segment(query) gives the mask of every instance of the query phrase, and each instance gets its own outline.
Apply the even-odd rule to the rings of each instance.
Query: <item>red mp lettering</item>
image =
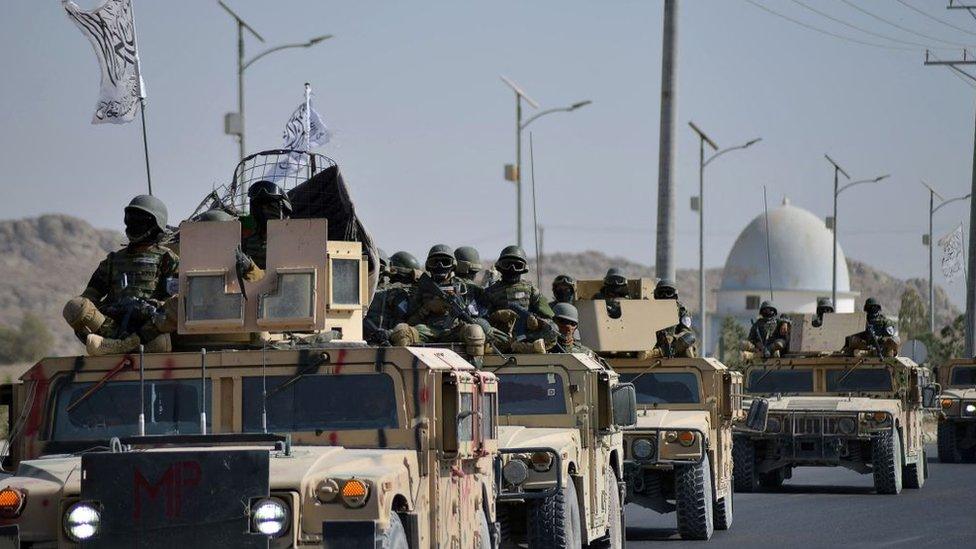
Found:
[[[180,461],[172,464],[166,469],[157,482],[153,483],[148,480],[138,468],[133,468],[133,519],[137,521],[142,519],[143,492],[147,495],[149,500],[154,500],[162,494],[164,502],[164,511],[166,519],[172,519],[180,516],[184,493],[184,489],[199,485],[202,473],[199,461]]]

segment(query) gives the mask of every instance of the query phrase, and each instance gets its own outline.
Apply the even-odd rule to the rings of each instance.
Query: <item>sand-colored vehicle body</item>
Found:
[[[939,460],[950,463],[961,461],[976,462],[976,362],[972,359],[954,359],[938,369],[938,380],[942,389],[939,398],[941,412],[939,416],[938,439]]]

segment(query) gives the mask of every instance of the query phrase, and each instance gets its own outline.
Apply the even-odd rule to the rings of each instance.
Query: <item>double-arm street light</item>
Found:
[[[568,106],[543,110],[532,116],[523,122],[522,117],[522,101],[524,100],[533,108],[539,108],[539,104],[526,94],[517,83],[502,75],[501,80],[514,91],[516,99],[516,162],[514,167],[506,170],[505,176],[507,180],[515,182],[517,198],[517,244],[521,247],[523,242],[522,237],[522,190],[521,165],[522,131],[532,122],[545,115],[560,112],[571,112],[589,104],[593,101],[586,100],[575,103]]]
[[[844,186],[839,186],[839,174],[843,174],[850,181],[850,177],[829,155],[825,154],[824,156],[834,169],[833,216],[831,226],[833,235],[832,264],[832,292],[831,297],[834,307],[838,307],[837,298],[837,211],[838,197],[840,193],[849,188],[862,183],[877,183],[889,177],[888,174],[869,179],[864,179],[846,183]]]
[[[930,196],[929,204],[928,233],[922,242],[928,246],[929,257],[928,274],[929,327],[929,331],[934,334],[935,330],[935,307],[933,273],[933,219],[936,212],[945,206],[951,203],[964,200],[971,198],[972,194],[968,194],[947,200],[942,197],[935,189],[923,180],[921,184],[928,189]],[[940,202],[936,207],[935,203],[935,197],[939,198]]]
[[[705,271],[704,264],[704,168],[715,159],[724,154],[732,151],[745,149],[759,142],[763,138],[755,138],[737,146],[722,149],[699,128],[693,122],[689,122],[689,126],[699,137],[700,142],[699,159],[699,194],[697,201],[693,200],[692,209],[697,209],[699,216],[699,309],[700,332],[702,355],[705,356],[705,347],[707,344]],[[705,143],[715,152],[705,159]]]
[[[237,54],[238,60],[237,64],[238,82],[238,111],[234,113],[226,113],[225,118],[225,133],[231,135],[237,135],[239,144],[239,155],[242,160],[245,154],[244,80],[243,82],[244,71],[255,62],[266,55],[285,49],[300,48],[309,48],[323,41],[333,37],[332,33],[315,37],[305,42],[280,45],[268,49],[256,55],[246,62],[244,58],[244,31],[246,30],[263,44],[264,38],[221,0],[217,3],[237,22]]]

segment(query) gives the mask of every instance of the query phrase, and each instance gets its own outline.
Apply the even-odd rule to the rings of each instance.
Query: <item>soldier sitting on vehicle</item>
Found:
[[[472,284],[484,286],[476,280],[479,274],[485,270],[480,259],[480,255],[476,249],[470,246],[461,246],[454,251],[454,255],[457,262],[456,276]]]
[[[508,347],[510,352],[521,353],[544,353],[546,348],[552,344],[555,338],[555,329],[551,323],[553,312],[541,293],[531,282],[522,280],[522,276],[528,271],[525,251],[519,246],[511,245],[504,248],[495,264],[495,268],[501,274],[501,279],[488,286],[484,291],[481,303],[492,326],[509,336]]]
[[[620,269],[614,267],[609,269],[605,275],[603,280],[603,284],[600,290],[592,299],[597,300],[605,300],[609,316],[614,319],[620,318],[621,312],[618,299],[629,299],[629,291],[627,279],[622,273]]]
[[[248,190],[249,206],[249,216],[242,218],[242,229],[241,248],[237,254],[237,270],[240,277],[252,282],[263,279],[266,257],[268,221],[274,219],[287,219],[292,214],[292,205],[284,191],[272,181],[261,180],[251,185]]]
[[[381,274],[380,285],[371,302],[364,320],[364,337],[372,344],[384,344],[389,342],[389,330],[405,320],[419,274],[421,270],[418,260],[411,254],[405,251],[398,251],[389,259],[386,275]]]
[[[581,344],[577,339],[576,334],[579,320],[577,307],[569,303],[560,302],[553,306],[554,315],[553,319],[558,331],[558,336],[553,345],[549,348],[549,352],[564,353],[582,353],[594,358],[595,354],[591,349]]]
[[[552,294],[554,298],[550,303],[550,308],[554,309],[556,304],[561,303],[567,303],[575,305],[576,300],[577,284],[575,278],[566,274],[560,274],[553,279],[552,288]]]
[[[159,243],[166,237],[167,211],[165,205],[158,199],[149,195],[139,195],[132,199],[125,209],[124,221],[128,244],[120,250],[112,252],[97,267],[81,296],[69,300],[63,309],[63,316],[92,356],[130,352],[143,343],[149,352],[168,352],[171,347],[169,333],[176,329],[176,298],[179,260],[174,252]]]
[[[817,299],[816,317],[812,322],[812,326],[817,327],[821,327],[823,324],[823,316],[826,314],[835,313],[832,300],[827,297],[821,297]]]
[[[748,340],[742,343],[742,355],[744,360],[750,360],[756,356],[764,358],[779,357],[788,350],[790,336],[791,324],[788,319],[778,316],[778,311],[772,301],[763,301],[760,306],[760,316],[754,320],[748,336]]]
[[[866,299],[863,309],[867,314],[866,330],[847,337],[843,353],[852,356],[859,356],[867,354],[877,354],[878,356],[891,357],[897,356],[900,342],[896,332],[895,325],[882,314],[882,307],[874,297]]]
[[[456,260],[450,247],[443,244],[437,244],[430,249],[425,265],[427,272],[422,276],[409,302],[404,322],[397,324],[389,334],[390,344],[397,346],[407,346],[422,343],[463,343],[469,356],[483,356],[486,334],[486,322],[478,318],[477,300],[482,289],[455,276]]]
[[[696,349],[696,335],[692,327],[691,318],[683,304],[679,301],[677,290],[672,282],[662,279],[657,284],[653,294],[655,300],[674,300],[678,302],[678,322],[674,325],[656,332],[656,344],[651,356],[662,356],[670,358],[679,357],[695,358],[697,354]]]

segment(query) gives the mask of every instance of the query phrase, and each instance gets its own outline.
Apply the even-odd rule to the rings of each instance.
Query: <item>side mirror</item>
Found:
[[[630,383],[621,383],[612,388],[613,421],[616,426],[623,427],[633,426],[637,421],[637,414],[636,391],[634,385]]]
[[[765,431],[768,417],[769,401],[764,398],[753,398],[752,402],[749,409],[746,420],[746,427],[753,431]]]
[[[933,383],[925,386],[922,391],[922,406],[925,408],[935,408],[939,405],[937,403],[937,398],[941,391],[941,387],[937,384]]]

